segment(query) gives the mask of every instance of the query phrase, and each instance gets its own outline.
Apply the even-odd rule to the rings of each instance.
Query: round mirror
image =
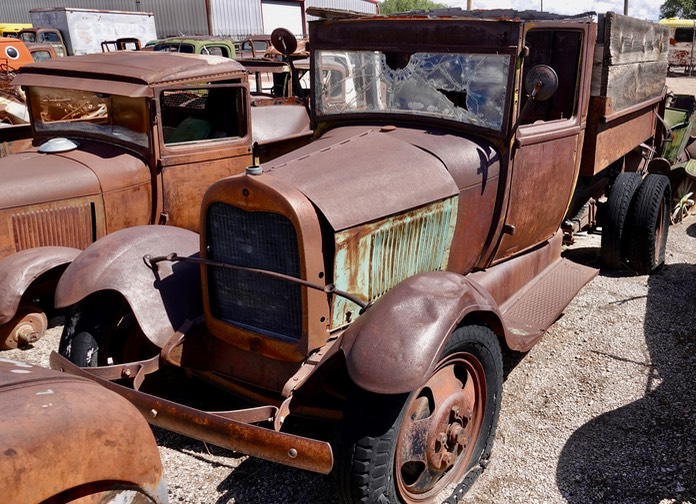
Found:
[[[285,56],[289,56],[295,52],[297,48],[297,40],[293,34],[288,30],[284,28],[275,28],[271,35],[271,43],[276,50]]]
[[[537,101],[544,101],[549,99],[558,90],[558,77],[554,69],[547,65],[540,64],[531,68],[525,79],[525,91]]]

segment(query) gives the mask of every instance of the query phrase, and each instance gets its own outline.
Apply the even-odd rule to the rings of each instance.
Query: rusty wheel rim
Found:
[[[480,434],[485,408],[486,387],[484,370],[479,360],[469,353],[458,353],[449,356],[441,363],[425,385],[412,395],[400,429],[395,456],[395,479],[398,492],[405,503],[429,502],[444,489],[461,481],[469,467]]]

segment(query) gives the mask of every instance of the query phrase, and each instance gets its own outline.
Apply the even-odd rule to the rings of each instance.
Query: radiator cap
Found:
[[[38,152],[43,153],[59,153],[71,151],[77,148],[79,144],[78,142],[61,137],[50,139],[44,143],[38,148]]]
[[[263,173],[263,169],[261,165],[252,165],[246,167],[246,174],[249,175],[260,175]]]

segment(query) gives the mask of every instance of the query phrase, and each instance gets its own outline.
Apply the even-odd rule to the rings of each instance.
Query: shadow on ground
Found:
[[[649,277],[648,294],[644,333],[649,354],[645,356],[646,395],[639,400],[595,418],[574,432],[564,447],[557,468],[557,484],[561,493],[571,504],[588,502],[657,503],[665,499],[681,502],[696,502],[696,356],[696,264],[666,265],[661,271]]]
[[[229,475],[220,482],[216,489],[221,494],[218,499],[210,504],[277,502],[287,504],[332,504],[338,501],[330,476],[323,475],[295,469],[252,457],[240,461],[245,455],[223,448],[212,445],[153,426],[158,445],[182,452],[213,467],[224,467],[230,470]],[[211,455],[216,459],[211,462]],[[170,481],[170,486],[177,484]]]

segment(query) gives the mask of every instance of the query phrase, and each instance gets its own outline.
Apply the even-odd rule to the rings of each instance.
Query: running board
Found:
[[[501,306],[504,324],[515,340],[514,349],[520,351],[528,351],[543,335],[546,330],[557,320],[571,300],[575,297],[582,287],[597,275],[598,270],[563,259],[560,259],[540,273],[538,277]]]

